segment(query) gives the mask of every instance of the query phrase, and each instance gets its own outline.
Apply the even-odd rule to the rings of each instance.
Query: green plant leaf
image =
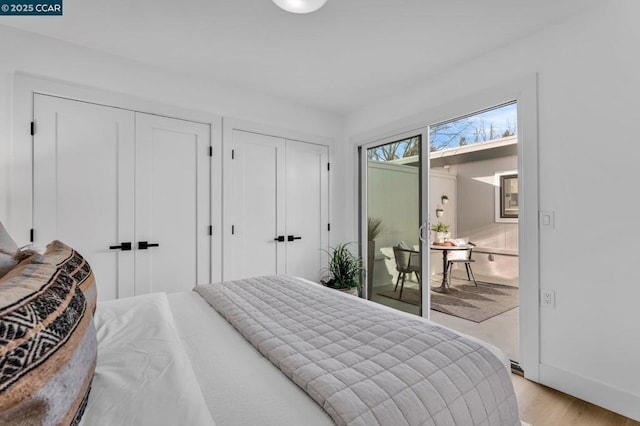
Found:
[[[377,218],[372,217],[368,217],[367,226],[368,224],[368,241],[373,241],[379,235],[382,230],[382,220]]]
[[[329,279],[325,280],[328,286],[338,289],[360,287],[360,274],[362,270],[362,260],[351,252],[348,247],[351,243],[339,244],[327,252],[329,256],[328,266],[326,269]]]

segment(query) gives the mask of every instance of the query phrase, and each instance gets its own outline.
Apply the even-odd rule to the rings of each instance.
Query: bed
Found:
[[[87,263],[72,248],[62,246],[68,251],[49,250],[49,261],[38,258],[21,262],[24,276],[44,276],[46,282],[64,286],[72,301],[87,297],[84,307],[68,304],[77,313],[64,315],[83,336],[61,339],[61,348],[76,342],[61,370],[46,383],[47,393],[37,389],[32,394],[47,401],[46,409],[31,414],[43,424],[55,424],[112,425],[128,424],[255,425],[488,424],[519,424],[517,404],[510,378],[509,360],[497,348],[424,320],[296,277],[272,276],[197,286],[193,291],[169,294],[157,293],[98,303],[93,313],[92,275]],[[7,401],[17,394],[10,389],[0,393],[0,420],[17,424],[31,418],[26,415],[34,401],[9,406]],[[69,394],[70,383],[81,392],[66,400],[64,409],[55,409],[62,379],[64,394]],[[8,288],[20,281],[15,271],[0,280]],[[22,382],[32,385],[27,373]],[[76,364],[81,374],[74,374]]]

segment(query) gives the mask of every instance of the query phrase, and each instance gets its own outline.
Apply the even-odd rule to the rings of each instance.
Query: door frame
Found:
[[[419,224],[424,225],[428,228],[429,199],[428,186],[423,183],[423,176],[428,176],[430,169],[429,161],[424,160],[429,157],[423,154],[428,152],[428,128],[422,127],[359,145],[358,165],[359,169],[359,231],[359,236],[361,255],[364,270],[368,272],[368,256],[364,255],[368,252],[368,235],[367,226],[368,218],[367,205],[368,183],[367,150],[390,143],[414,137],[420,136],[421,167],[419,173],[420,180],[419,187],[421,198],[419,217]],[[430,309],[424,310],[422,306],[430,306],[430,300],[429,281],[425,279],[424,271],[430,271],[429,245],[419,238],[421,249],[421,277],[422,281],[421,315],[429,319]],[[364,285],[363,298],[368,299],[368,286]],[[416,227],[416,233],[420,234],[420,230]]]
[[[10,184],[9,191],[11,202],[9,208],[7,221],[14,237],[19,245],[28,245],[33,221],[33,139],[30,128],[34,112],[34,97],[35,93],[112,107],[119,108],[210,125],[210,142],[213,155],[210,160],[210,223],[214,231],[210,241],[211,247],[210,276],[212,281],[219,281],[222,277],[222,235],[216,230],[221,229],[222,181],[222,133],[222,117],[214,114],[192,110],[134,96],[93,87],[89,87],[21,72],[16,72],[14,76],[12,157],[10,165]]]
[[[357,173],[360,159],[357,149],[374,141],[381,140],[445,121],[493,106],[516,101],[518,106],[518,168],[519,172],[520,214],[518,225],[519,237],[519,261],[520,295],[519,334],[520,363],[527,379],[538,382],[540,375],[540,312],[539,302],[540,280],[539,246],[538,133],[538,73],[531,73],[513,79],[496,86],[486,87],[455,100],[444,100],[440,106],[419,112],[350,138],[354,159],[353,166]],[[361,177],[359,173],[354,179],[353,189],[356,201],[361,186],[360,181]],[[362,220],[359,206],[355,206],[354,215],[356,222]],[[360,234],[362,238],[362,226],[359,226]]]

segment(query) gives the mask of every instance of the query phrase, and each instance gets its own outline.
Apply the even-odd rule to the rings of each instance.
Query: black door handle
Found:
[[[274,241],[280,242],[284,242],[285,241],[285,237],[283,236],[279,236],[275,238],[274,237]]]
[[[138,249],[141,250],[145,250],[150,247],[159,247],[159,243],[149,243],[146,241],[139,241],[138,244]]]
[[[131,242],[124,242],[119,245],[114,246],[110,246],[109,249],[116,250],[114,249],[119,249],[123,251],[129,251],[132,249],[132,245]]]
[[[287,239],[290,242],[296,240],[300,240],[303,238],[301,237],[294,237],[293,235],[289,235]]]

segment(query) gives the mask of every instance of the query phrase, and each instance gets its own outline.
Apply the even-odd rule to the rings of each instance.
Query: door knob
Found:
[[[285,237],[283,236],[279,236],[275,238],[274,237],[274,241],[280,242],[284,242],[285,241]]]
[[[139,241],[138,244],[138,249],[141,250],[145,250],[150,247],[159,247],[159,244],[157,243],[149,243],[146,241]]]
[[[303,238],[301,237],[294,237],[293,235],[289,235],[287,239],[290,242],[296,240],[300,240]]]
[[[129,251],[132,249],[132,245],[131,242],[124,242],[119,245],[109,246],[109,249],[113,250],[118,249],[122,250],[123,251]]]

